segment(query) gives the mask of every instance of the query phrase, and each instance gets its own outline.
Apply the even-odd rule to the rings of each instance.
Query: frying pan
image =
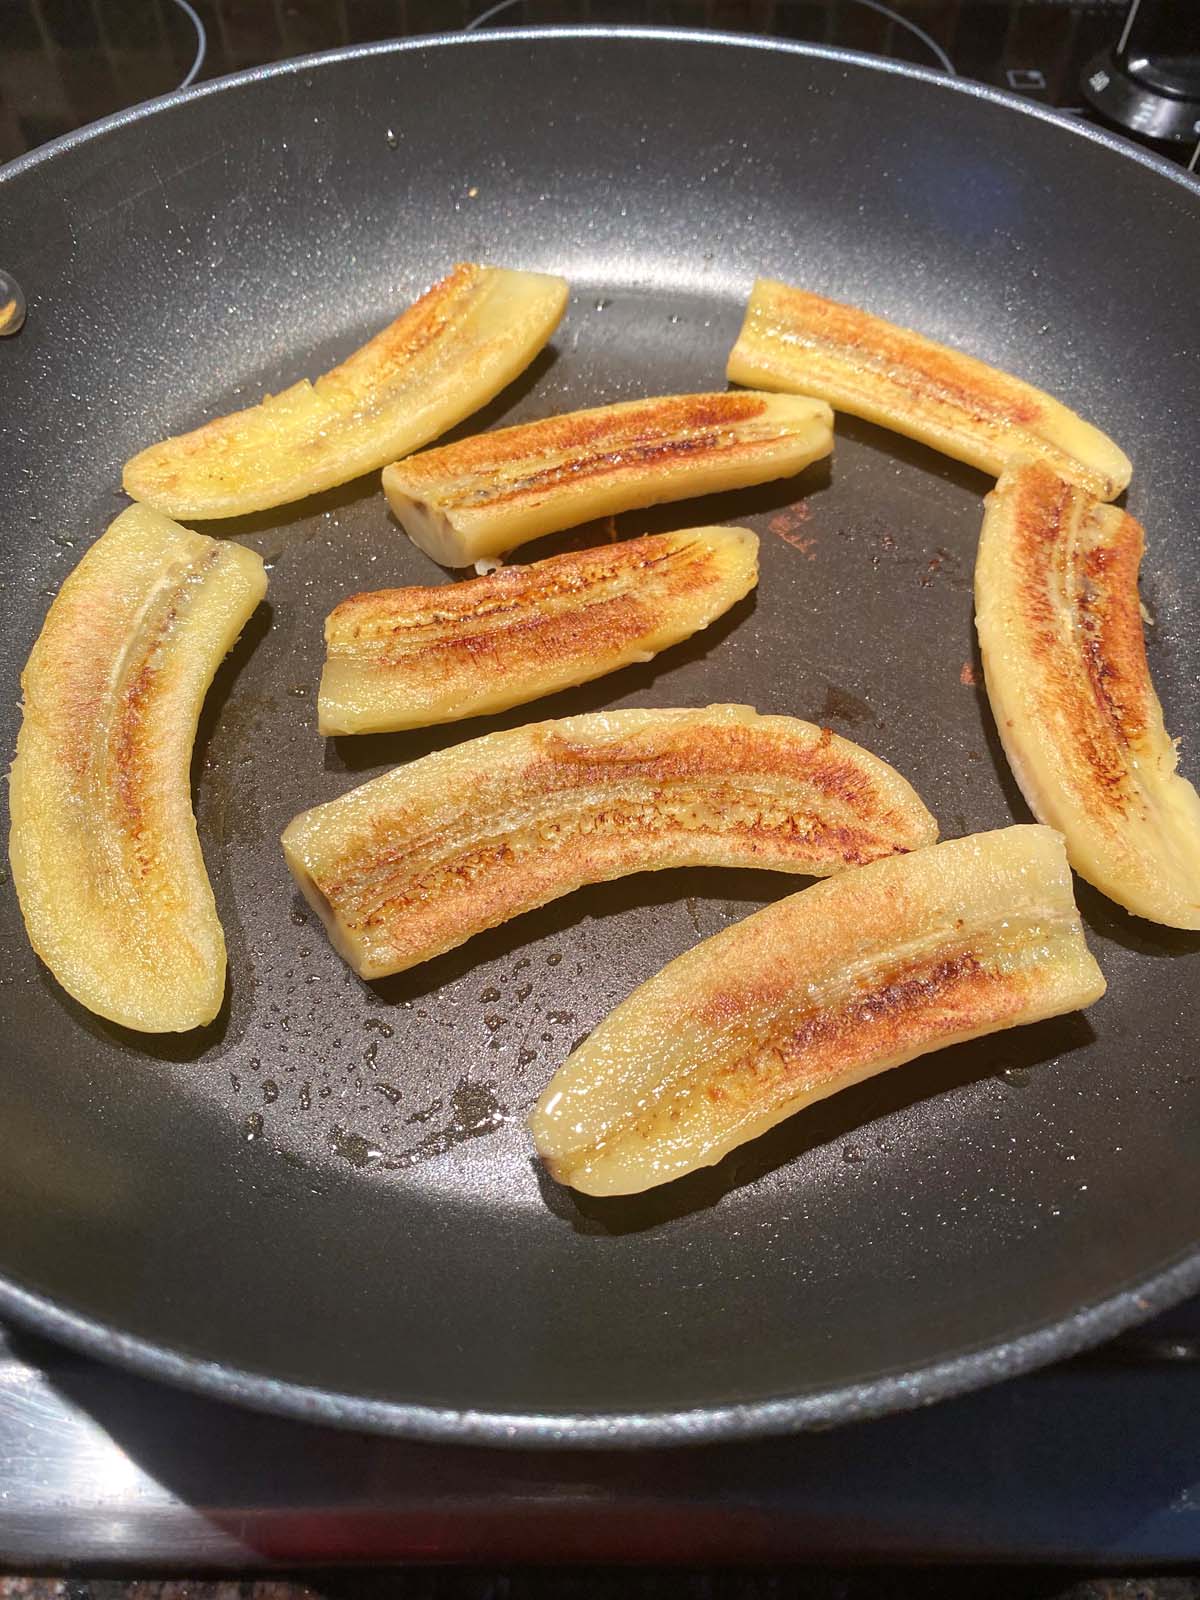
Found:
[[[289,816],[393,764],[499,726],[612,705],[696,705],[732,698],[817,720],[864,742],[910,777],[951,836],[1024,818],[979,687],[970,588],[984,477],[848,417],[831,466],[765,489],[620,518],[620,534],[731,519],[761,531],[759,591],[700,638],[644,666],[499,718],[404,735],[322,742],[313,714],[324,614],[349,591],[441,576],[397,531],[373,480],[219,528],[264,553],[271,594],[218,676],[200,727],[194,769],[199,827],[230,945],[229,999],[215,1026],[178,1040],[140,1037],[97,1021],[65,996],[28,951],[11,888],[3,894],[0,1311],[103,1357],[264,1407],[414,1436],[566,1444],[706,1439],[835,1422],[933,1399],[1080,1349],[1200,1285],[1200,942],[1130,918],[1080,884],[1080,902],[1110,989],[1093,1011],[937,1053],[816,1107],[709,1171],[637,1200],[592,1202],[555,1187],[534,1163],[523,1115],[574,1041],[668,958],[798,884],[794,878],[712,871],[648,875],[573,895],[400,977],[366,986],[344,969],[292,890],[276,840]],[[760,270],[872,308],[1051,388],[1124,443],[1137,465],[1128,505],[1146,522],[1150,660],[1174,730],[1200,717],[1200,634],[1195,627],[1200,187],[1154,158],[1001,94],[853,55],[709,35],[575,30],[440,39],[343,52],[235,77],[115,118],[20,161],[0,175],[0,257],[30,298],[26,330],[0,349],[7,445],[3,501],[5,746],[15,738],[17,676],[54,589],[118,509],[120,464],[146,442],[326,367],[461,257],[565,273],[575,293],[552,350],[467,429],[648,393],[718,386],[752,276]],[[529,557],[606,536],[594,526],[527,549]]]

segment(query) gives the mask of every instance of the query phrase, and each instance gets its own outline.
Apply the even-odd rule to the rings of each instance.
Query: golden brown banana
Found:
[[[1167,733],[1147,665],[1137,583],[1145,537],[1135,519],[1059,478],[1043,463],[1011,463],[988,500],[976,569],[977,622],[988,693],[1003,744],[1017,781],[1036,816],[1064,833],[1073,868],[1101,891],[1136,914],[1171,926],[1200,930],[1200,795],[1177,771],[1177,747]]]
[[[1015,453],[1041,458],[1063,476],[1109,501],[1127,486],[1132,471],[1129,460],[1112,440],[1051,396],[983,362],[857,309],[768,279],[755,282],[741,331],[726,368],[730,380],[757,389],[794,391],[823,398],[835,407],[900,433],[996,476]]]
[[[123,481],[127,494],[173,516],[198,519],[230,517],[287,503],[349,481],[426,444],[487,402],[526,368],[554,332],[565,310],[569,285],[561,278],[463,262],[379,334],[314,383],[304,380],[248,409],[215,419],[193,431],[149,447],[126,464]]]
[[[10,861],[31,945],[67,991],[95,1013],[127,1027],[152,1032],[185,1030],[210,1022],[220,1009],[225,987],[225,944],[199,845],[190,799],[189,768],[198,715],[214,671],[267,590],[262,561],[253,551],[186,530],[148,507],[134,506],[117,518],[68,577],[55,598],[22,677],[24,715],[11,776]]]
[[[597,678],[634,662],[643,662],[706,626],[746,594],[757,581],[758,537],[747,529],[714,527],[657,535],[551,557],[527,566],[512,566],[464,583],[359,594],[342,602],[325,621],[327,655],[318,698],[320,732],[327,735],[380,732],[421,726],[491,713]]]
[[[933,1049],[1086,1006],[1104,993],[1104,979],[1085,945],[1061,838],[1046,827],[1020,826],[951,841],[861,867],[781,900],[691,949],[631,994],[569,1058],[552,1080],[530,1119],[537,1149],[555,1178],[593,1196],[636,1193],[705,1166],[821,1098]]]
[[[295,818],[282,835],[287,863],[342,955],[361,977],[375,978],[403,970],[461,944],[474,934],[582,886],[639,871],[692,865],[749,866],[817,875],[932,842],[937,826],[909,784],[892,768],[860,747],[810,724],[727,704],[699,710],[632,710],[586,715],[496,733],[426,756]]]
[[[626,510],[757,484],[793,474],[832,450],[832,413],[824,402],[776,395],[719,393],[653,398],[572,413],[480,435],[411,457],[386,469],[382,480],[391,508],[413,541],[435,560],[449,567],[464,567],[545,534]]]

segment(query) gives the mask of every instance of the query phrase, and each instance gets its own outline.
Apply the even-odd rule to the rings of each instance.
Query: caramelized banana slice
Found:
[[[131,507],[114,521],[65,581],[50,610],[23,674],[24,715],[11,776],[11,865],[30,942],[64,988],[91,1011],[127,1027],[151,1032],[188,1030],[214,1019],[225,989],[226,948],[190,809],[189,767],[198,714],[214,672],[267,589],[261,558],[243,546],[190,532],[147,507]]]
[[[936,1048],[1089,1005],[1104,992],[1105,982],[1083,939],[1062,840],[1049,829],[1026,825],[954,840],[848,872],[779,901],[691,949],[633,992],[564,1063],[529,1119],[537,1148],[555,1179],[593,1196],[636,1193],[708,1165],[811,1103]]]
[[[409,458],[384,470],[383,485],[393,512],[413,541],[435,560],[449,567],[465,567],[482,557],[500,554],[539,536],[627,510],[752,485],[791,475],[832,450],[832,412],[822,401],[751,393],[718,393],[646,399],[562,415],[477,436]]]
[[[415,727],[495,712],[643,661],[703,628],[744,596],[757,582],[757,536],[745,528],[696,528],[565,554],[463,583],[355,595],[338,606],[325,622],[327,657],[319,692],[319,724],[322,734],[370,733]]]
[[[640,871],[693,865],[746,866],[818,875],[931,842],[937,826],[909,784],[889,766],[861,748],[811,724],[727,704],[700,710],[629,710],[580,716],[488,735],[424,757],[295,818],[282,835],[287,863],[342,955],[360,976],[373,979],[407,968],[457,946],[474,934],[585,885]]]
[[[1038,817],[1063,832],[1073,868],[1102,892],[1137,915],[1178,928],[1200,929],[1200,795],[1176,770],[1177,754],[1149,675],[1136,580],[1144,544],[1143,529],[1129,514],[1096,501],[1037,462],[1013,462],[988,498],[976,569],[977,623],[989,697],[1008,760],[1028,803]]]
[[[346,482],[422,446],[482,406],[524,370],[549,339],[565,312],[569,285],[561,278],[466,263],[459,265],[383,331],[314,383],[304,380],[250,408],[212,420],[196,430],[149,447],[126,464],[123,482],[127,494],[171,515],[196,519],[231,517],[287,503]]]
[[[727,368],[729,380],[758,389],[794,391],[822,397],[835,407],[900,433],[996,476],[1014,453],[1041,458],[1062,475],[1108,501],[1126,488],[1132,471],[1129,460],[1112,440],[1046,393],[972,357],[852,307],[770,280],[758,279]]]

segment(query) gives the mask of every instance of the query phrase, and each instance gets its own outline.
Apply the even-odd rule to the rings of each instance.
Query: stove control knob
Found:
[[[1130,0],[1119,39],[1090,63],[1083,74],[1082,91],[1090,103],[1105,119],[1142,140],[1200,143],[1200,4],[1195,0]]]

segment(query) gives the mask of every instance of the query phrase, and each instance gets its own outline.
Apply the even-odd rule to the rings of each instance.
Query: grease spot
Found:
[[[800,501],[795,505],[780,511],[771,517],[768,522],[769,531],[810,560],[815,560],[816,537],[803,536],[799,530],[811,514],[807,501]]]
[[[865,700],[849,691],[831,684],[826,687],[825,698],[818,717],[821,723],[837,722],[856,727],[868,722],[879,725],[877,717]]]

